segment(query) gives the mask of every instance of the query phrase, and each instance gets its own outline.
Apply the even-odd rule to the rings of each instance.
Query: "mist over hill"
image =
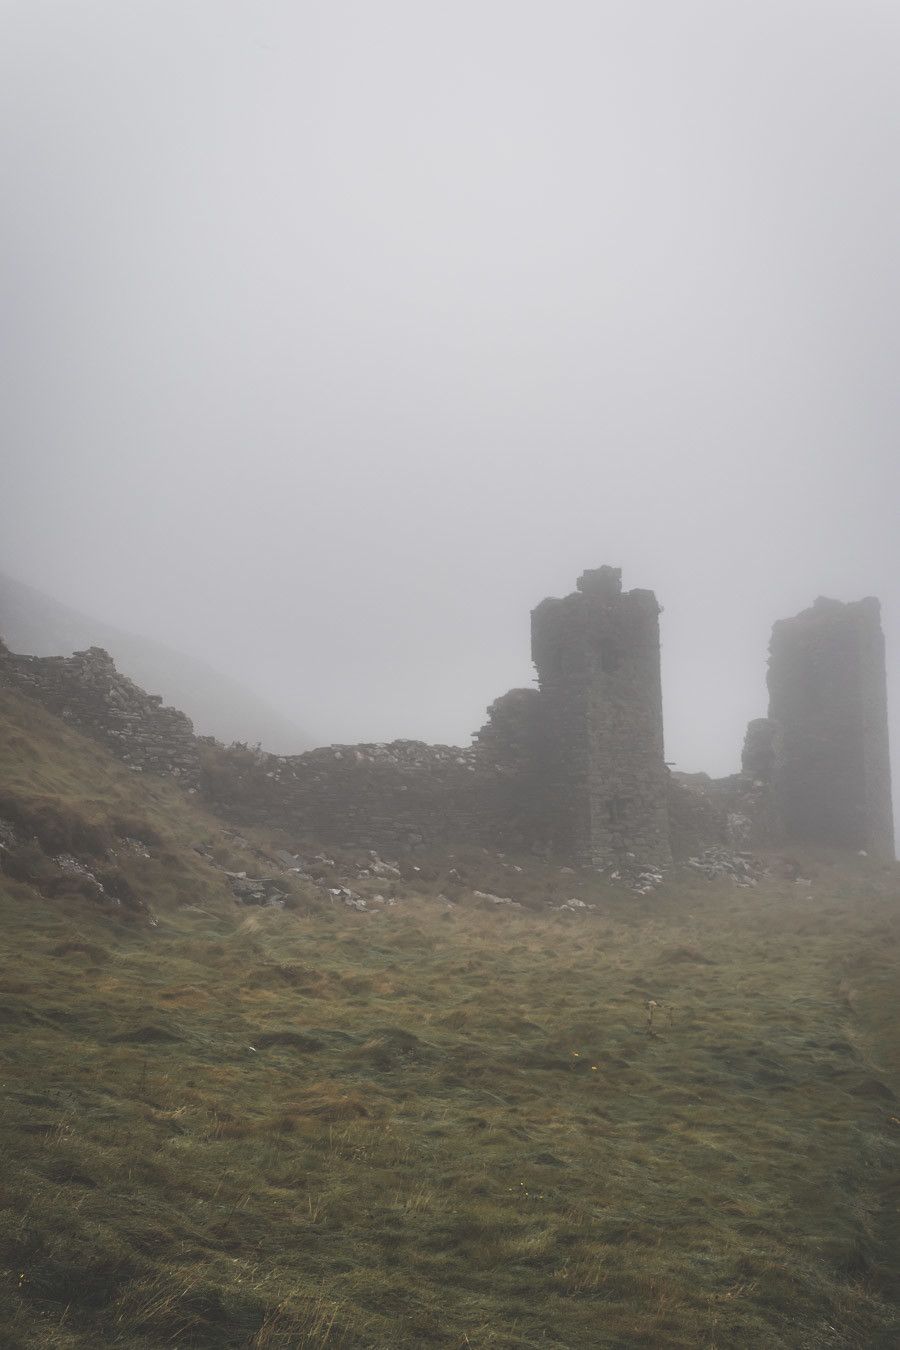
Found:
[[[0,635],[12,651],[39,656],[67,655],[90,646],[101,646],[110,652],[120,670],[149,692],[161,694],[165,702],[182,710],[191,718],[198,734],[211,735],[225,742],[242,741],[281,753],[299,753],[314,744],[311,737],[251,690],[196,657],[81,613],[13,578],[0,573]]]

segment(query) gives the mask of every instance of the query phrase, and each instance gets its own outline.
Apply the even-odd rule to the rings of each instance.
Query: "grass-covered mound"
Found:
[[[812,885],[769,879],[754,890],[691,879],[638,899],[583,874],[477,854],[422,860],[391,886],[396,903],[359,913],[294,880],[291,909],[239,907],[214,863],[249,871],[272,841],[249,836],[245,849],[173,787],[129,774],[98,749],[18,700],[2,697],[0,818],[15,818],[18,851],[31,847],[31,866],[0,872],[0,1071],[4,1164],[0,1181],[0,1343],[14,1347],[485,1347],[887,1347],[900,1343],[893,1279],[897,1237],[889,1182],[900,1140],[896,874],[863,861],[804,860]],[[69,821],[64,850],[87,865],[120,871],[134,899],[53,885],[37,864],[60,847],[56,821]],[[574,913],[537,908],[576,895],[598,908]],[[522,909],[475,898],[475,889],[520,899]]]

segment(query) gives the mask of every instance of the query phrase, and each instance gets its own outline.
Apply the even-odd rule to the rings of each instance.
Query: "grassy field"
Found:
[[[0,1186],[0,1343],[5,1347],[372,1347],[892,1347],[900,1344],[897,1292],[900,1045],[900,873],[857,858],[801,857],[806,885],[771,874],[755,891],[684,876],[645,898],[545,864],[472,852],[429,858],[390,883],[357,877],[367,858],[346,853],[321,866],[326,880],[397,901],[358,914],[304,880],[288,879],[289,909],[240,907],[215,863],[257,875],[276,840],[248,833],[245,846],[170,785],[138,778],[31,706],[0,694],[0,815],[37,838],[0,872],[0,1076],[3,1164]],[[104,899],[60,882],[41,861],[63,847],[109,877]],[[597,908],[567,913],[547,908],[575,895]],[[519,900],[520,909],[477,899],[476,889]]]

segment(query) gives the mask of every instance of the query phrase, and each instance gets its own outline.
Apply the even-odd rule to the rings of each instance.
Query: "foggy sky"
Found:
[[[621,565],[625,587],[652,587],[661,599],[667,756],[684,769],[735,770],[746,719],[766,713],[765,662],[770,623],[825,595],[882,597],[888,641],[895,752],[900,748],[900,384],[900,81],[900,7],[892,0],[369,0],[6,0],[0,6],[0,265],[2,277],[0,566],[80,609],[200,655],[254,687],[322,741],[407,737],[464,742],[502,691],[531,681],[528,611],[547,594],[567,594],[585,567]]]

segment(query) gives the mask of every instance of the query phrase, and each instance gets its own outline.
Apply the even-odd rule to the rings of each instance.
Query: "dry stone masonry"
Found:
[[[294,756],[278,756],[245,747],[222,748],[208,742],[204,756],[204,793],[221,812],[238,822],[273,825],[327,844],[349,843],[367,848],[390,848],[404,851],[447,840],[493,841],[494,812],[490,808],[492,786],[497,777],[483,771],[475,750],[400,740],[389,744],[333,745]]]
[[[539,688],[513,689],[490,705],[487,722],[468,747],[436,746],[414,741],[326,747],[291,757],[196,737],[189,719],[120,675],[108,654],[98,647],[66,657],[15,656],[0,642],[0,684],[35,698],[74,727],[107,745],[134,770],[171,775],[238,824],[260,823],[284,829],[296,839],[408,852],[439,844],[468,843],[536,850],[654,885],[672,858],[693,859],[704,875],[740,868],[747,849],[804,839],[860,849],[880,858],[894,859],[884,653],[878,602],[870,598],[851,604],[819,599],[812,609],[774,626],[769,669],[770,715],[749,723],[740,772],[716,781],[703,774],[670,774],[664,760],[657,600],[651,590],[622,591],[620,570],[605,566],[584,573],[571,596],[543,600],[532,613],[532,648]]]
[[[136,771],[146,771],[176,777],[190,788],[198,788],[200,779],[200,758],[191,720],[176,709],[164,706],[160,696],[148,694],[119,672],[108,652],[95,646],[67,657],[39,657],[12,654],[0,639],[0,683],[40,700],[44,706],[74,727],[105,744]]]
[[[773,629],[768,673],[770,745],[769,766],[775,813],[787,838],[814,841],[863,850],[877,857],[893,860],[894,852],[884,638],[881,626],[879,601],[871,597],[850,604],[820,597],[813,606],[794,618],[777,622]],[[754,750],[754,767],[764,772],[765,762],[759,764]]]
[[[620,569],[605,567],[585,572],[568,598],[544,600],[532,613],[532,651],[540,682],[545,820],[555,849],[583,863],[600,867],[634,858],[664,867],[671,859],[667,812],[668,773],[664,762],[658,614],[660,609],[652,591],[622,591]]]

